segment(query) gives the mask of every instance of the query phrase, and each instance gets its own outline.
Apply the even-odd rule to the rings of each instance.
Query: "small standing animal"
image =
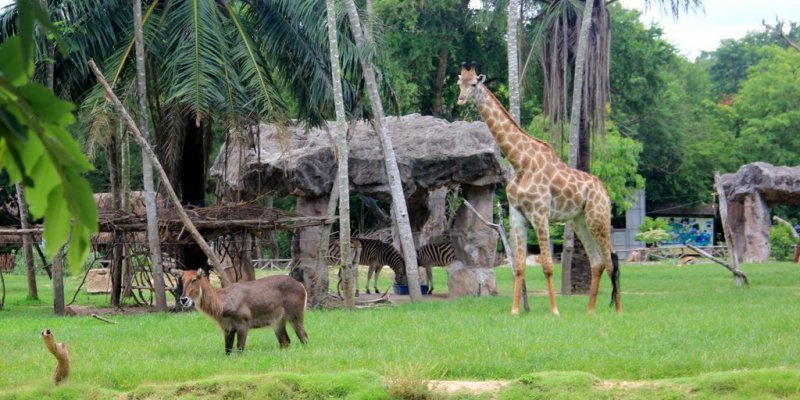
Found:
[[[47,349],[55,356],[57,363],[53,378],[55,384],[57,385],[69,376],[70,369],[69,354],[69,348],[67,343],[57,343],[50,329],[44,329],[41,333],[42,338]]]
[[[303,325],[307,296],[305,286],[289,276],[283,275],[270,276],[253,281],[238,282],[221,289],[211,285],[204,270],[189,270],[183,271],[172,268],[171,273],[182,278],[183,288],[180,304],[185,307],[196,305],[198,310],[217,323],[224,334],[226,355],[232,351],[234,338],[236,335],[238,351],[243,352],[249,329],[273,326],[276,336],[281,348],[289,347],[290,341],[286,328],[287,321],[292,324],[298,338],[303,344],[307,343],[308,337]]]
[[[378,278],[383,266],[388,266],[395,272],[395,282],[402,284],[407,284],[405,265],[402,255],[390,244],[374,239],[355,239],[360,242],[361,248],[358,264],[369,266],[368,270],[367,279],[365,287],[366,293],[370,294],[370,281],[374,275],[373,289],[375,293],[381,293],[377,287]]]
[[[430,243],[417,249],[417,259],[420,267],[425,267],[427,279],[429,289],[427,293],[432,293],[434,288],[432,273],[432,268],[435,266],[440,266],[445,267],[449,265],[454,261],[455,257],[452,243],[448,241],[449,242],[437,243]]]

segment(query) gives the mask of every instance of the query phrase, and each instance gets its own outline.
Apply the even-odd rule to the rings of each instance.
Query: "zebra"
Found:
[[[432,276],[432,270],[433,266],[440,266],[445,267],[454,261],[455,257],[453,247],[451,242],[447,241],[442,243],[431,243],[417,249],[417,258],[419,266],[426,268],[426,273],[428,285],[428,294],[432,293],[434,288]]]
[[[383,266],[388,265],[395,273],[395,281],[399,283],[406,283],[405,264],[402,255],[390,244],[374,239],[351,239],[351,246],[353,246],[353,242],[358,242],[359,251],[357,259],[354,251],[353,265],[365,265],[369,266],[365,289],[367,294],[371,294],[369,284],[374,274],[374,282],[373,286],[375,293],[381,293],[377,287],[378,278]],[[330,266],[335,264],[339,257],[339,240],[330,242],[328,262]],[[358,276],[356,273],[356,294],[358,294]],[[341,269],[337,286],[337,292],[341,282]]]

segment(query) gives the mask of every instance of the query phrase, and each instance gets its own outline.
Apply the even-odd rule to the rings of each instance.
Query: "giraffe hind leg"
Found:
[[[599,289],[599,282],[603,272],[606,268],[606,264],[595,239],[595,237],[590,231],[583,216],[581,214],[572,221],[576,236],[580,240],[584,247],[590,260],[591,268],[591,280],[589,301],[588,308],[588,313],[593,315],[596,305],[596,300]]]

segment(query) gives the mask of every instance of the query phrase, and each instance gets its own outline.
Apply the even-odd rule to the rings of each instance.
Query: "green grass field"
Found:
[[[246,353],[224,356],[222,335],[214,325],[198,313],[114,315],[115,326],[86,317],[58,318],[51,315],[48,278],[39,276],[42,303],[26,300],[24,276],[6,276],[8,291],[5,310],[0,313],[0,398],[445,398],[442,394],[429,392],[421,383],[425,380],[512,380],[512,384],[496,394],[499,399],[555,398],[800,398],[800,265],[785,263],[743,265],[752,285],[747,289],[735,287],[731,275],[719,265],[707,264],[683,267],[624,265],[621,277],[624,313],[620,317],[607,307],[611,283],[604,277],[596,315],[586,316],[587,296],[558,296],[561,317],[552,317],[547,311],[544,280],[539,267],[527,269],[532,311],[517,318],[510,316],[511,273],[507,267],[495,269],[501,296],[423,302],[352,311],[307,311],[306,326],[311,342],[302,347],[291,331],[292,347],[280,351],[271,329],[250,331]],[[70,343],[73,372],[66,383],[53,390],[50,380],[55,361],[42,344],[38,333],[45,327],[53,329],[57,340]],[[437,293],[446,289],[446,272],[436,268]],[[80,295],[77,302],[102,304],[106,298]],[[69,296],[79,281],[71,278],[66,282]],[[387,268],[381,288],[389,283]]]

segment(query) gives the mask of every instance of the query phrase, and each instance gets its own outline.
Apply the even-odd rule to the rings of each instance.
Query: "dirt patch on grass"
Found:
[[[491,393],[494,400],[498,391],[512,382],[510,381],[493,380],[489,381],[454,381],[432,380],[426,382],[430,390],[438,392],[443,392],[449,394],[453,394],[459,392],[466,392],[470,394],[478,395],[486,393]]]

